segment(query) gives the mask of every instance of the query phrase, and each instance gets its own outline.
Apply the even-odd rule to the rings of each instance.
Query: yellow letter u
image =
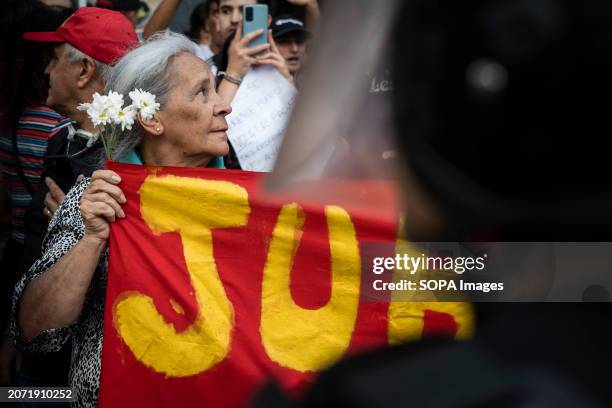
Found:
[[[343,208],[328,205],[325,209],[328,225],[331,259],[331,298],[325,306],[315,310],[304,309],[296,305],[290,292],[290,277],[294,256],[298,248],[304,221],[304,213],[298,204],[292,203],[284,206],[281,210],[272,237],[265,267],[262,288],[262,311],[260,331],[265,349],[271,359],[281,365],[301,372],[318,371],[337,360],[344,354],[350,343],[355,324],[359,302],[360,280],[360,256],[355,230],[349,215]]]

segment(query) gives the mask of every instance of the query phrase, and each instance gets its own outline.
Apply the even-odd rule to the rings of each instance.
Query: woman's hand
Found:
[[[272,36],[271,30],[269,30],[269,39],[271,48],[269,52],[263,55],[256,58],[256,64],[261,65],[267,64],[272,65],[276,68],[279,72],[284,77],[290,82],[294,85],[293,77],[290,73],[286,61],[279,51]]]
[[[262,29],[250,33],[243,37],[242,36],[242,22],[240,22],[237,29],[235,36],[229,48],[228,64],[226,72],[234,77],[243,78],[250,66],[257,62],[255,55],[269,49],[270,45],[268,43],[253,47],[248,47],[249,42],[263,33]]]
[[[98,170],[93,173],[91,182],[85,191],[80,202],[80,210],[85,226],[85,235],[104,241],[108,240],[110,228],[109,224],[119,218],[124,218],[125,214],[120,204],[124,204],[126,200],[125,196],[118,186],[121,180],[119,176],[114,172],[110,170]]]

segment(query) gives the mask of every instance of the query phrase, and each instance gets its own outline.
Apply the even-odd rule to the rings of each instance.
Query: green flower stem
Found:
[[[99,135],[102,140],[103,145],[105,152],[106,157],[108,160],[112,160],[111,153],[110,149],[109,151],[109,146],[107,145],[105,137],[103,135]]]

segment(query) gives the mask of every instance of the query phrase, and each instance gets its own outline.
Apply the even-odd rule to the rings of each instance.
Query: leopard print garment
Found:
[[[79,407],[96,407],[98,400],[101,360],[104,303],[106,290],[108,249],[105,251],[98,264],[86,297],[81,315],[76,323],[71,326],[44,331],[27,343],[16,340],[16,346],[23,351],[41,353],[58,351],[71,336],[73,341],[72,355],[69,379],[77,399],[75,405]],[[18,340],[19,329],[16,323],[17,308],[26,285],[34,278],[44,273],[64,255],[69,252],[84,235],[84,224],[79,211],[80,198],[90,182],[90,178],[85,178],[71,189],[51,220],[47,234],[43,243],[43,255],[20,280],[15,289],[11,318],[11,335]]]

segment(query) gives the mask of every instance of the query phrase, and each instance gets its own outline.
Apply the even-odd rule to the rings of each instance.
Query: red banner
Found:
[[[105,311],[100,400],[100,407],[137,406],[172,406],[237,407],[246,405],[260,386],[272,379],[291,395],[298,395],[313,379],[314,374],[341,358],[369,349],[440,332],[458,336],[471,325],[469,311],[461,304],[433,304],[366,302],[359,297],[362,290],[360,244],[368,242],[396,242],[398,213],[387,204],[398,202],[393,183],[374,181],[335,181],[328,186],[338,196],[358,198],[349,205],[329,197],[325,203],[265,196],[261,190],[262,173],[193,168],[156,168],[110,163],[110,168],[118,172],[127,201],[124,207],[127,217],[114,223],[111,230],[107,296]]]

